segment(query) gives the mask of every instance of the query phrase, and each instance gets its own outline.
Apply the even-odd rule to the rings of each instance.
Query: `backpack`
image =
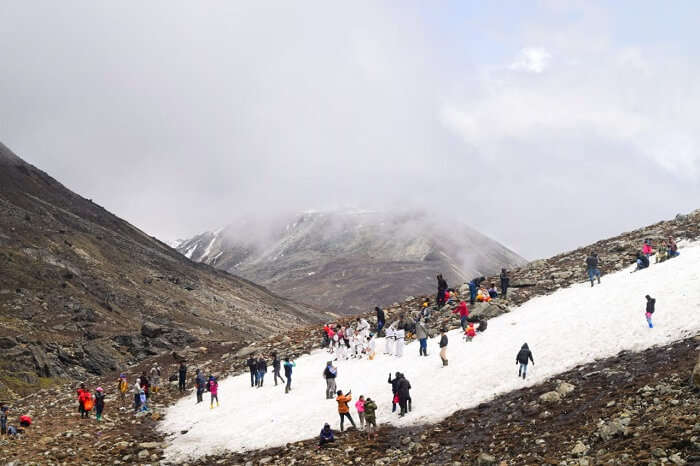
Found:
[[[83,407],[85,411],[91,411],[94,405],[94,401],[93,401],[92,397],[90,397],[85,400],[83,404]]]

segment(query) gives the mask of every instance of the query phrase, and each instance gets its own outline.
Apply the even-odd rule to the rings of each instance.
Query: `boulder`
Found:
[[[557,386],[556,391],[560,396],[564,397],[570,393],[575,390],[575,389],[574,385],[564,382],[562,382]]]
[[[579,441],[577,441],[576,445],[572,448],[571,453],[572,455],[576,456],[580,456],[584,455],[588,452],[589,448],[583,442]]]
[[[252,346],[248,346],[243,348],[242,348],[236,352],[235,357],[242,358],[254,353],[258,350],[256,347]]]
[[[495,457],[489,454],[485,453],[482,453],[478,456],[477,461],[477,465],[491,465],[496,464],[496,460],[497,461]]]
[[[17,345],[17,341],[13,337],[7,336],[2,336],[4,337],[0,337],[0,349],[9,349],[14,347]]]
[[[561,398],[560,394],[556,391],[551,391],[543,394],[539,396],[540,401],[547,403],[553,403],[558,402],[562,399]]]
[[[141,328],[141,335],[148,338],[155,338],[165,333],[165,329],[157,324],[150,322],[144,322]]]

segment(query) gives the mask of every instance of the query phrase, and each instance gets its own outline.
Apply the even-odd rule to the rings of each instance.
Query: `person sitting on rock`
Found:
[[[335,441],[334,435],[329,424],[325,423],[320,433],[319,448],[326,446],[326,445]]]
[[[477,301],[480,302],[490,302],[491,298],[488,292],[484,286],[480,287],[477,293]]]
[[[491,283],[488,292],[491,299],[495,299],[498,297],[498,293],[496,287],[494,283]]]
[[[680,255],[677,244],[673,237],[669,237],[668,240],[668,258],[672,258],[676,257]]]
[[[653,254],[653,250],[651,244],[651,240],[649,239],[645,239],[643,244],[642,253],[648,257],[652,255]]]

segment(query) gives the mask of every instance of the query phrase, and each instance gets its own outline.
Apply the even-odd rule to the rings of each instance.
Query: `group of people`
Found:
[[[284,358],[283,363],[279,358],[276,352],[272,352],[272,363],[274,379],[274,385],[278,386],[278,378],[285,384],[285,393],[291,392],[291,386],[293,369],[297,364],[288,357]],[[263,388],[264,377],[267,372],[267,362],[262,354],[257,355],[257,357],[251,354],[246,363],[250,373],[251,387],[258,388]],[[283,378],[280,372],[283,367],[285,376]]]
[[[101,421],[105,403],[105,397],[103,387],[96,387],[94,394],[86,388],[84,383],[81,383],[79,388],[77,390],[78,408],[82,418],[86,419],[90,417],[90,414],[94,407],[97,422]]]
[[[328,349],[329,352],[336,355],[336,359],[345,360],[352,358],[362,358],[366,356],[370,359],[374,359],[376,353],[375,340],[375,334],[370,331],[370,326],[367,320],[363,318],[357,318],[356,323],[345,326],[337,324],[326,324],[323,328],[323,341],[322,346]],[[384,325],[383,315],[382,311],[382,320],[378,320],[378,333]]]
[[[650,258],[652,255],[656,255],[655,263],[659,263],[678,256],[680,255],[677,244],[673,238],[669,236],[668,240],[662,241],[655,252],[654,250],[652,239],[645,239],[641,251],[637,253],[636,262],[636,268],[632,272],[650,267]]]
[[[32,423],[32,419],[31,416],[25,414],[20,416],[18,420],[19,422],[19,427],[8,423],[9,419],[10,409],[5,403],[0,403],[0,435],[9,437],[10,439],[14,439],[25,432],[25,429],[29,427]]]

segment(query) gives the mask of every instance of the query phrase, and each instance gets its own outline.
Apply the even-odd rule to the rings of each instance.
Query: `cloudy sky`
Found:
[[[349,207],[376,209],[418,208],[432,210],[448,222],[457,217],[530,258],[543,257],[700,207],[700,31],[697,27],[700,4],[691,0],[665,5],[653,1],[585,2],[465,2],[381,1],[159,2],[29,1],[0,3],[0,139],[20,156],[43,169],[75,191],[94,200],[153,235],[169,240],[220,227],[240,215]]]

